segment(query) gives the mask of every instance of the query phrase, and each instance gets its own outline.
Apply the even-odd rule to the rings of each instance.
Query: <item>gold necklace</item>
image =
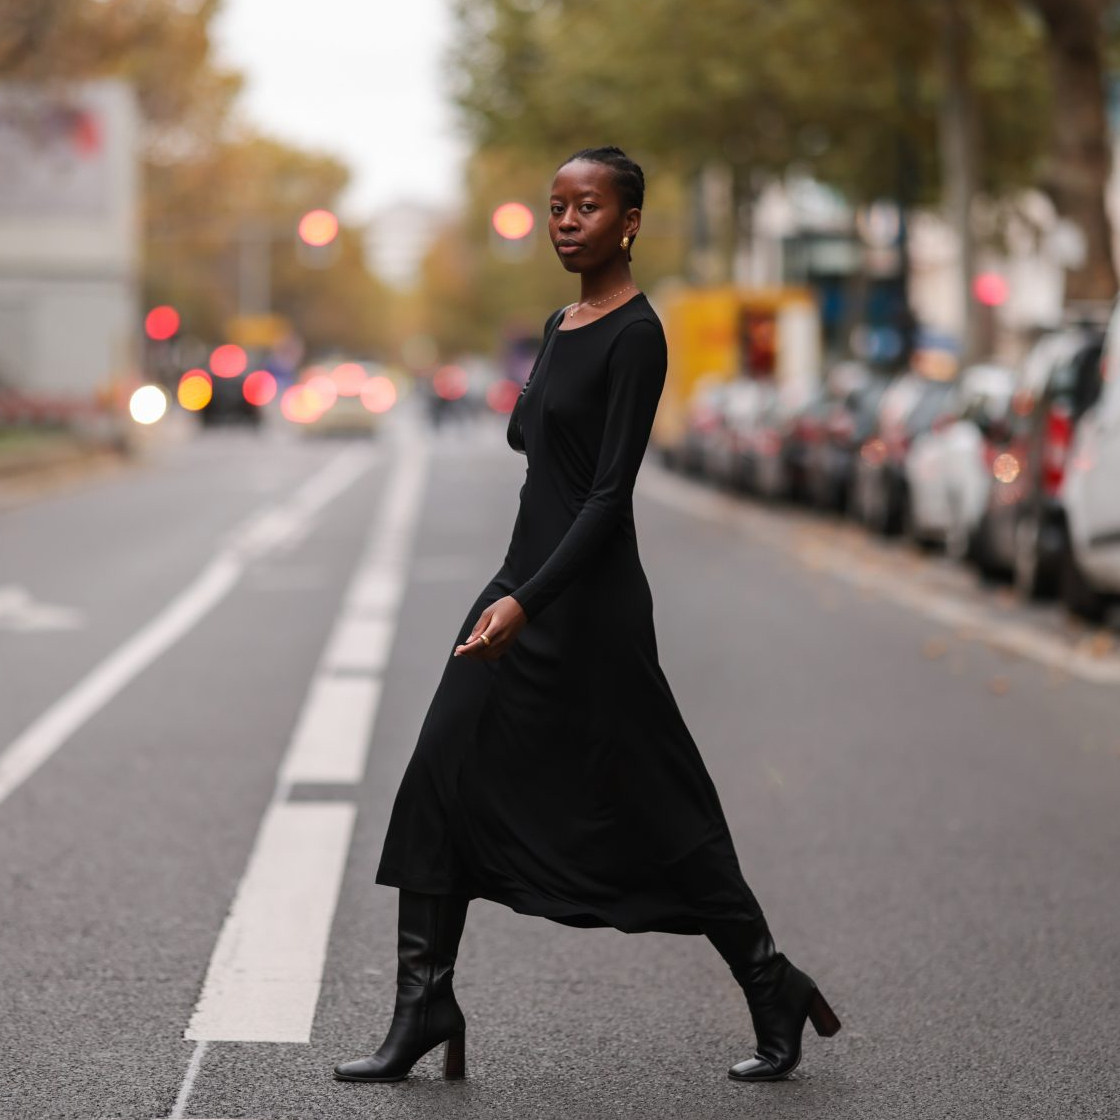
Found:
[[[569,318],[574,318],[578,311],[584,306],[599,306],[636,287],[632,282],[620,290],[598,300],[590,301],[581,301],[570,305],[569,314]]]

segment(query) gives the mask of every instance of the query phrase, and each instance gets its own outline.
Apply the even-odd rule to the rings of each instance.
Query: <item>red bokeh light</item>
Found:
[[[262,407],[272,401],[277,391],[277,383],[275,378],[268,370],[255,370],[247,375],[242,386],[242,392],[247,402],[257,407]]]
[[[303,387],[318,403],[318,408],[321,413],[326,411],[334,405],[339,395],[339,391],[333,379],[324,373],[318,373],[304,382]]]
[[[468,386],[468,376],[465,370],[458,366],[450,365],[439,368],[433,376],[433,387],[437,395],[442,399],[449,401],[459,399],[466,394]]]
[[[332,212],[322,209],[316,209],[305,214],[300,220],[298,227],[299,237],[307,244],[314,247],[322,247],[327,245],[335,239],[339,230],[339,220]]]
[[[248,360],[245,351],[240,347],[234,344],[226,344],[215,349],[210,356],[210,368],[216,376],[226,378],[236,377],[245,370]]]
[[[486,394],[486,400],[489,407],[495,412],[505,414],[511,414],[521,390],[516,383],[507,379],[502,379],[491,384],[488,388]]]
[[[180,316],[174,308],[168,305],[161,305],[150,310],[145,319],[145,330],[148,337],[155,341],[165,341],[173,337],[179,329],[180,323]]]
[[[367,380],[366,370],[358,363],[350,362],[337,365],[330,375],[339,396],[356,397],[360,395]]]
[[[322,412],[319,406],[319,398],[303,384],[297,384],[286,389],[281,397],[281,412],[286,419],[294,423],[310,423],[318,419]]]
[[[533,229],[535,222],[534,215],[528,206],[518,202],[507,202],[497,207],[492,214],[492,225],[497,234],[507,240],[519,240],[529,235]]]
[[[361,394],[362,403],[371,413],[380,413],[387,412],[396,403],[397,397],[396,386],[389,377],[382,375],[375,375],[368,379],[362,389]]]
[[[1009,286],[1005,278],[997,273],[988,272],[977,275],[973,282],[973,294],[978,301],[985,306],[998,307],[1005,303],[1009,294]]]

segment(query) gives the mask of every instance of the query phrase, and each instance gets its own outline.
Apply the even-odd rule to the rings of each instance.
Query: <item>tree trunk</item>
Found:
[[[1107,122],[1104,59],[1105,41],[1103,13],[1104,0],[1030,0],[1046,25],[1054,95],[1051,153],[1044,184],[1060,214],[1076,223],[1084,237],[1086,252],[1084,266],[1069,273],[1066,298],[1076,300],[1111,300],[1116,294],[1117,278],[1113,260],[1112,232],[1105,205],[1105,193],[1111,166],[1110,136]]]
[[[962,361],[966,365],[979,359],[982,344],[978,306],[971,293],[975,267],[975,239],[972,224],[972,210],[977,191],[978,122],[972,79],[971,54],[971,29],[961,0],[943,0],[941,7],[941,66],[944,83],[940,125],[941,152],[948,217],[959,243],[957,278],[958,317],[961,325]]]

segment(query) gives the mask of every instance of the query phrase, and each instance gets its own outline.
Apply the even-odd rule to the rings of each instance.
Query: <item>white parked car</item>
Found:
[[[992,464],[1008,434],[1005,421],[1015,386],[1015,374],[1004,366],[980,364],[965,368],[959,376],[945,412],[935,420],[930,430],[917,435],[906,457],[905,471],[909,497],[909,532],[919,544],[943,543],[950,555],[961,559],[971,551],[974,535],[985,510],[993,479]]]
[[[1103,379],[1099,398],[1078,423],[1060,496],[1066,512],[1066,537],[1061,576],[1062,596],[1070,610],[1092,620],[1103,620],[1112,602],[1120,601],[1120,303],[1109,325],[1103,359]]]

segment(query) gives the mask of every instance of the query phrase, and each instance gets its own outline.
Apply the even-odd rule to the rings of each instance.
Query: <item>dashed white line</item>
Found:
[[[426,474],[427,450],[421,439],[407,438],[387,482],[380,511],[371,530],[365,556],[353,578],[298,719],[242,882],[218,939],[186,1038],[215,1041],[309,1042],[314,1019],[329,935],[347,857],[356,806],[350,801],[286,801],[294,783],[355,784],[363,775],[401,596]]]
[[[301,782],[354,783],[360,781],[364,770],[369,740],[381,689],[381,680],[372,677],[338,678],[323,675],[314,680],[300,715],[291,745],[281,771],[281,781],[290,784]]]
[[[203,990],[185,1035],[186,1039],[309,1043],[330,931],[356,812],[350,803],[272,803],[263,821],[248,866],[214,951]]]

